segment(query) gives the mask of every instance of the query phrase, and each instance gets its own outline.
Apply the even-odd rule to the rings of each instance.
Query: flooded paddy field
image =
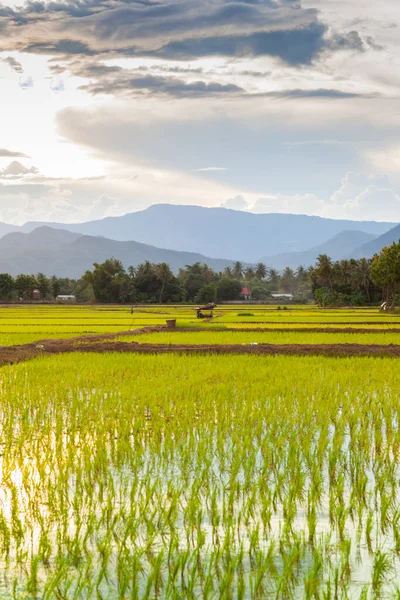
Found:
[[[36,338],[0,348],[0,517],[0,598],[53,599],[175,599],[400,598],[400,386],[398,317],[373,311],[330,311],[328,319],[346,323],[344,331],[314,331],[326,327],[327,312],[302,332],[297,324],[276,325],[274,310],[257,308],[262,326],[251,332],[251,316],[243,316],[241,307],[223,308],[211,322],[197,322],[192,307],[146,307],[130,316],[129,307],[31,307],[4,309],[2,335],[14,317],[9,311],[21,311],[14,327],[37,327]],[[291,319],[309,321],[319,316],[316,308],[291,307]],[[164,321],[177,318],[177,330],[169,331]],[[250,332],[219,322],[226,317]],[[359,327],[359,318],[374,325]],[[340,356],[323,356],[332,351]]]

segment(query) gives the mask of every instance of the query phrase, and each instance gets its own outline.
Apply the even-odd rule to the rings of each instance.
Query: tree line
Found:
[[[352,259],[333,262],[326,254],[318,256],[316,264],[308,269],[310,276],[314,299],[322,306],[332,306],[351,305],[360,306],[368,304],[379,304],[385,301],[390,308],[400,305],[400,241],[384,248],[371,259],[362,258],[358,260]]]
[[[97,263],[78,280],[53,276],[49,278],[42,273],[35,275],[20,274],[14,278],[8,273],[0,273],[0,301],[33,300],[37,289],[43,302],[54,300],[61,294],[75,295],[78,302],[124,303],[170,303],[191,302],[202,303],[241,300],[243,287],[250,290],[252,300],[269,302],[274,292],[292,294],[294,303],[304,303],[314,300],[321,306],[329,306],[378,304],[385,300],[392,307],[400,303],[400,241],[385,248],[371,259],[364,258],[335,261],[325,254],[318,256],[316,264],[307,268],[301,266],[295,270],[288,267],[280,273],[261,262],[254,266],[245,266],[239,261],[221,271],[216,271],[206,264],[196,263],[180,269],[175,275],[166,262],[156,264],[146,261],[136,267],[125,269],[120,260],[111,257],[102,263]]]

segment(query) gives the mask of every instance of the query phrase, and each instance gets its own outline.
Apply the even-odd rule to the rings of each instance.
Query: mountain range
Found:
[[[256,262],[262,257],[288,252],[304,251],[321,244],[345,230],[361,231],[378,236],[388,231],[395,224],[364,221],[335,220],[303,215],[279,214],[257,214],[220,208],[158,204],[144,210],[117,217],[108,217],[101,220],[77,224],[44,223],[28,222],[20,230],[26,232],[31,231],[40,225],[45,225],[87,235],[95,236],[99,235],[119,241],[135,241],[170,250],[200,253],[211,257]]]
[[[78,224],[46,223],[27,222],[23,227],[0,223],[0,271],[13,274],[42,272],[49,276],[55,274],[61,277],[79,277],[96,262],[101,262],[110,257],[120,259],[126,268],[145,261],[169,263],[174,272],[188,264],[196,262],[206,263],[217,271],[222,270],[236,260],[246,263],[264,262],[267,266],[280,270],[288,266],[294,269],[301,265],[308,266],[314,263],[319,254],[327,254],[333,259],[370,257],[384,246],[400,239],[400,226],[392,223],[334,220],[302,215],[268,214],[261,215],[227,209],[186,206],[156,205],[146,210],[131,214]]]
[[[14,276],[20,273],[34,273],[42,272],[48,276],[55,274],[59,277],[79,278],[87,270],[92,268],[94,262],[101,262],[112,257],[119,259],[125,267],[137,265],[147,260],[157,263],[162,262],[167,262],[175,273],[183,266],[197,262],[206,263],[215,270],[219,271],[232,264],[231,260],[215,259],[197,253],[183,252],[162,249],[132,241],[121,242],[97,236],[82,235],[67,231],[54,229],[47,226],[41,226],[28,233],[15,232],[7,234],[0,240],[0,272],[7,272]]]

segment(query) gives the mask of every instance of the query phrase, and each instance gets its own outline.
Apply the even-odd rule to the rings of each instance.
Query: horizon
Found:
[[[386,0],[384,8],[369,0],[360,0],[357,5],[341,0],[205,0],[118,0],[111,5],[105,0],[28,3],[20,0],[4,0],[0,6],[2,22],[2,50],[0,54],[0,83],[4,105],[0,120],[0,221],[17,225],[29,221],[83,222],[140,211],[156,203],[228,208],[262,214],[299,214],[349,220],[400,222],[400,113],[398,109],[399,26],[400,8],[396,0]]]
[[[218,206],[213,206],[209,207],[200,205],[183,204],[154,203],[147,207],[124,213],[120,215],[112,215],[100,217],[99,219],[94,219],[83,221],[68,222],[56,221],[42,221],[28,220],[18,224],[2,221],[0,223],[22,228],[27,225],[33,224],[51,228],[52,224],[69,226],[81,225],[95,221],[100,221],[111,218],[116,219],[122,218],[139,212],[143,212],[155,207],[164,206],[169,206],[179,208],[186,208],[219,209],[224,211],[237,212],[243,214],[255,216],[276,216],[299,217],[307,217],[326,220],[337,221],[342,221],[358,223],[386,223],[391,224],[395,227],[400,223],[397,221],[352,219],[350,218],[346,219],[331,217],[325,217],[318,215],[310,215],[303,213],[289,213],[269,212],[271,213],[262,212],[258,213],[247,210],[243,210],[236,208],[230,208]],[[25,233],[31,233],[29,231]]]

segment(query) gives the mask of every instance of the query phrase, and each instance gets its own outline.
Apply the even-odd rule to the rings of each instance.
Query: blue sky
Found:
[[[18,223],[33,219],[71,222],[127,213],[160,202],[227,207],[258,212],[292,212],[340,218],[400,221],[400,113],[398,98],[400,65],[399,38],[400,8],[397,0],[346,2],[342,0],[99,0],[36,2],[7,1],[0,5],[0,88],[3,100],[0,121],[0,220]]]

